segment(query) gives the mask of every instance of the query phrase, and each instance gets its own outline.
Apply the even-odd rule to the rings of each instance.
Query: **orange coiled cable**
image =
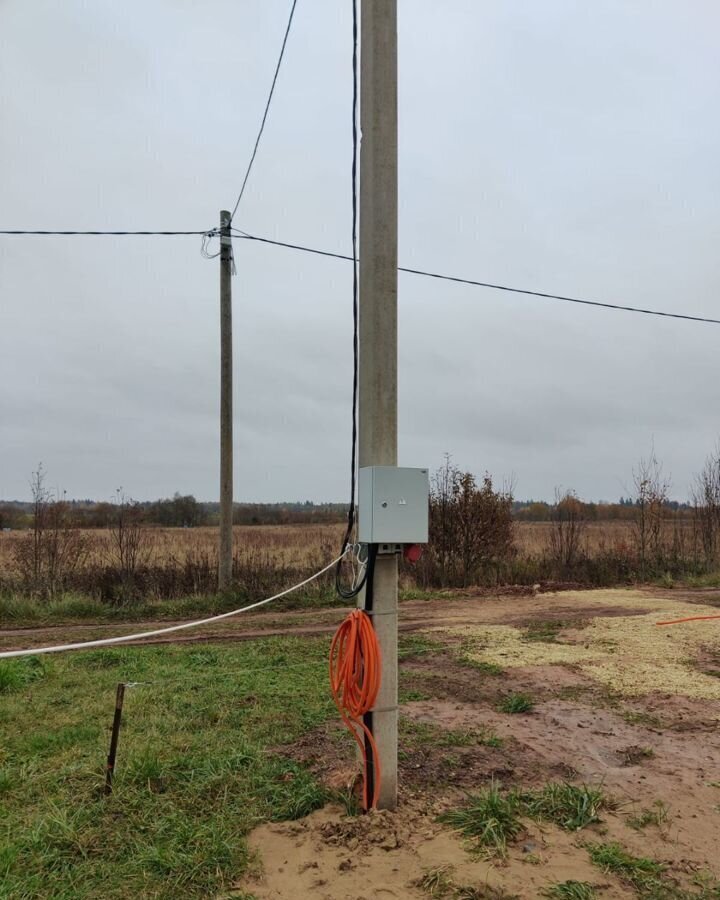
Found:
[[[381,661],[379,644],[370,617],[361,610],[353,610],[339,627],[332,641],[329,662],[331,690],[340,715],[352,733],[361,750],[364,766],[363,800],[365,810],[377,806],[380,786],[380,769],[376,744],[372,734],[363,721],[363,716],[372,710],[379,690],[381,677]],[[371,749],[374,779],[372,797],[368,797],[368,767],[367,744]]]

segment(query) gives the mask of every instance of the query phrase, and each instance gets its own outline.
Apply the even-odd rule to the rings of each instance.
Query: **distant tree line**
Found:
[[[199,502],[194,496],[175,493],[172,498],[159,499],[155,501],[131,501],[119,496],[116,502],[84,500],[66,500],[48,495],[50,500],[63,503],[66,518],[77,528],[110,528],[117,522],[120,508],[132,502],[135,517],[142,525],[191,528],[206,525],[217,525],[219,516],[219,504]],[[235,503],[233,515],[234,525],[331,524],[344,521],[347,515],[347,504],[327,503],[316,504],[310,501],[284,503]],[[8,501],[0,504],[0,530],[32,528],[34,513],[34,502]]]
[[[618,502],[587,502],[577,499],[582,508],[584,519],[589,522],[612,521],[634,521],[637,509],[641,502],[638,497],[621,497]],[[536,500],[523,501],[513,500],[512,513],[514,519],[519,522],[553,522],[553,514],[556,503]],[[693,504],[665,499],[662,503],[668,518],[689,519],[693,516]]]
[[[314,503],[310,501],[279,503],[238,503],[234,504],[233,523],[239,525],[331,524],[343,522],[347,515],[347,505],[342,503]],[[193,527],[218,524],[219,507],[217,503],[199,501],[193,496],[176,493],[172,498],[135,502],[143,524],[167,527]],[[118,516],[118,502],[83,500],[65,501],[69,516],[78,527],[93,528],[109,528]],[[615,521],[634,521],[640,501],[637,497],[621,498],[617,503],[576,501],[581,505],[584,522]],[[509,507],[509,513],[515,522],[553,522],[555,502],[513,499]],[[30,528],[32,519],[32,502],[8,501],[0,504],[0,530]],[[667,518],[692,519],[695,505],[666,499],[662,504]]]

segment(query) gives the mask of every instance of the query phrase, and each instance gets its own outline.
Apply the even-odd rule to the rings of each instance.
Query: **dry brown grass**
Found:
[[[137,559],[130,572],[123,569],[111,529],[87,529],[76,533],[83,541],[77,563],[57,573],[53,581],[42,572],[39,579],[28,566],[28,554],[17,553],[22,548],[31,551],[32,531],[0,532],[0,590],[14,594],[48,598],[70,591],[119,605],[149,597],[163,599],[215,594],[217,587],[217,527],[169,528],[148,526],[141,529]],[[662,549],[645,568],[639,564],[633,524],[623,521],[587,522],[581,535],[578,558],[570,568],[554,559],[550,540],[553,523],[516,523],[514,527],[514,552],[507,559],[491,565],[471,583],[488,586],[566,581],[591,586],[609,586],[662,578],[684,578],[702,573],[694,556],[691,523],[667,524],[662,536]],[[243,589],[255,593],[271,592],[310,575],[326,564],[338,553],[344,529],[342,523],[330,524],[241,525],[234,528],[234,582]],[[418,566],[402,565],[402,586],[407,589],[433,589],[447,584],[424,565],[428,553]],[[330,590],[330,575],[318,585]]]
[[[325,525],[234,526],[234,547],[236,551],[259,551],[270,553],[278,563],[302,565],[330,545],[339,548],[343,532],[343,525]],[[217,550],[218,532],[216,527],[181,528],[148,527],[143,533],[151,562],[163,564],[182,561],[192,555],[206,554],[214,559]],[[109,529],[86,529],[81,532],[89,544],[88,565],[102,565],[113,557],[112,534]],[[14,531],[0,534],[0,573],[12,574],[15,570],[15,552],[20,542],[30,537],[29,532]]]
[[[234,544],[236,551],[261,551],[269,553],[280,563],[287,564],[304,562],[329,546],[339,547],[344,529],[342,524],[318,525],[251,525],[234,527]],[[145,534],[153,562],[162,563],[185,559],[190,554],[207,553],[214,556],[217,546],[217,527],[191,528],[147,527]],[[581,548],[584,555],[592,559],[601,553],[614,552],[621,555],[629,553],[634,545],[633,522],[621,521],[587,522],[582,538]],[[515,546],[521,559],[540,556],[548,551],[552,522],[528,523],[524,522],[514,525]],[[88,564],[103,564],[112,554],[112,537],[109,529],[88,529],[83,532],[90,546]],[[0,572],[13,572],[14,549],[28,536],[28,532],[14,531],[0,534]],[[673,539],[673,523],[667,523],[664,535],[665,543],[670,547]],[[678,525],[688,543],[691,538],[692,527],[689,522]]]
[[[628,552],[635,546],[634,527],[632,521],[610,521],[590,522],[585,524],[581,542],[581,549],[584,555],[592,558],[599,554],[610,551],[622,554]],[[515,543],[521,557],[538,556],[548,549],[553,522],[522,522],[515,525]],[[671,521],[664,525],[663,542],[668,546],[672,545],[675,526]],[[681,535],[689,543],[692,537],[692,522],[680,522],[677,526]]]

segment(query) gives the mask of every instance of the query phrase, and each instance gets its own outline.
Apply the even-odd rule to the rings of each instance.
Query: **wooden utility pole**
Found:
[[[360,99],[362,140],[360,157],[359,372],[359,466],[397,466],[397,0],[361,0],[361,60]],[[375,709],[370,715],[370,725],[378,747],[381,780],[378,807],[393,810],[397,803],[398,696],[397,556],[377,554],[373,583],[373,620],[380,645],[382,665],[382,682]]]
[[[233,410],[232,387],[232,302],[231,281],[233,260],[230,228],[231,214],[227,211],[220,212],[220,342],[221,346],[220,425],[220,500],[218,589],[222,592],[230,587],[232,579],[232,557],[233,547],[232,528],[233,506]]]

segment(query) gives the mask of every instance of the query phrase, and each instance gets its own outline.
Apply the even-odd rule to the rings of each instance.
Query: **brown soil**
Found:
[[[357,900],[378,897],[427,898],[418,883],[426,872],[442,868],[456,886],[471,887],[487,898],[537,898],[549,884],[570,879],[598,885],[602,899],[637,897],[629,885],[591,865],[585,842],[618,841],[635,856],[651,857],[667,865],[668,883],[693,893],[697,877],[720,878],[715,839],[720,822],[720,701],[657,691],[652,678],[629,694],[617,693],[580,664],[525,664],[515,657],[501,675],[467,664],[467,640],[473,626],[464,625],[461,636],[429,615],[432,639],[443,642],[445,650],[411,656],[401,662],[401,692],[406,696],[424,696],[401,704],[399,775],[401,788],[398,811],[351,817],[332,805],[297,823],[261,826],[249,838],[262,863],[262,874],[237,887],[259,898],[317,897],[321,900]],[[603,821],[574,835],[530,821],[504,860],[477,858],[451,829],[438,823],[436,815],[496,780],[505,787],[534,787],[561,780],[599,785],[618,805],[602,814]],[[659,608],[670,611],[674,603],[646,592],[624,596],[583,596],[586,603],[567,604],[567,597],[527,597],[509,609],[485,603],[475,614],[478,627],[514,627],[527,640],[526,626],[533,622],[563,622],[557,641],[583,646],[597,621],[636,621]],[[276,749],[304,762],[333,789],[352,787],[356,772],[354,744],[333,721],[291,746]],[[498,703],[510,693],[529,693],[535,704],[530,714],[509,715],[498,711]],[[664,803],[668,819],[639,829],[628,822],[647,810],[659,810]],[[712,649],[687,659],[688,672],[699,672],[711,657]],[[552,654],[557,642],[527,641],[531,659],[538,651]],[[684,647],[688,635],[673,629],[661,639]],[[622,644],[613,651],[622,663]],[[685,596],[676,600],[678,608],[689,602]],[[453,619],[445,609],[442,620]]]
[[[575,837],[551,828],[530,827],[503,866],[472,857],[456,834],[437,824],[433,807],[412,800],[393,813],[380,812],[349,819],[339,807],[330,806],[296,823],[260,826],[251,836],[250,845],[264,861],[264,873],[240,887],[261,900],[283,900],[311,898],[318,900],[372,900],[382,898],[429,898],[417,882],[429,871],[443,869],[457,886],[495,889],[499,892],[475,895],[502,898],[512,896],[537,898],[541,889],[551,882],[569,880],[590,881],[607,887],[602,897],[614,900],[633,896],[618,883],[612,883],[589,864],[586,851],[576,845]]]

